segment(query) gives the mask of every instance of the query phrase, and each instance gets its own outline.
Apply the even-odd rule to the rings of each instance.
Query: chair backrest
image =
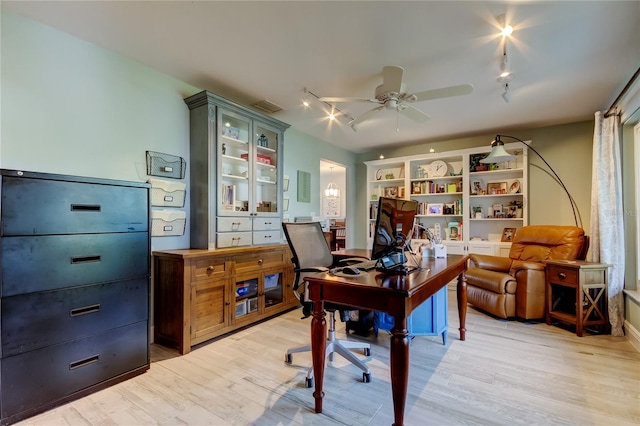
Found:
[[[333,256],[325,238],[320,222],[307,222],[303,223],[283,223],[283,229],[290,248],[293,254],[293,261],[296,269],[302,269],[316,267],[331,267],[333,263]]]
[[[516,233],[513,239],[509,255],[510,259],[526,261],[539,261],[555,259],[558,260],[575,260],[586,254],[584,247],[586,243],[588,248],[588,237],[586,237],[583,229],[575,226],[540,225],[522,227]]]

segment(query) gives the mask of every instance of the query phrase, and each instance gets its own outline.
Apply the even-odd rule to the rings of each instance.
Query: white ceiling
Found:
[[[2,1],[4,7],[121,54],[199,88],[207,89],[247,106],[264,98],[286,109],[273,116],[312,136],[356,152],[397,144],[495,132],[507,128],[526,128],[592,119],[594,111],[608,109],[640,64],[640,1],[561,1],[543,2],[521,1],[497,2],[471,1],[298,1],[294,2],[142,1],[60,2]],[[382,82],[381,70],[384,65],[403,66],[407,91],[416,92],[465,83],[475,86],[472,95],[413,103],[432,118],[427,123],[417,124],[400,115],[396,124],[396,112],[385,110],[353,132],[344,118],[329,124],[323,111],[327,106],[315,101],[307,111],[301,105],[305,87],[320,96],[373,97],[375,87]],[[509,44],[509,63],[515,76],[510,85],[511,102],[503,102],[501,85],[496,81],[502,55],[496,17],[504,13],[515,29]],[[336,105],[354,119],[375,105],[361,102]]]

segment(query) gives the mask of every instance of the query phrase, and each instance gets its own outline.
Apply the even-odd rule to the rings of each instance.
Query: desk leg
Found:
[[[324,310],[324,304],[322,300],[313,302],[313,309],[311,325],[311,337],[312,359],[315,383],[315,391],[313,395],[315,399],[315,409],[316,413],[322,413],[322,400],[324,396],[323,385],[325,361],[326,341],[326,314]]]
[[[460,328],[459,326],[460,340],[464,341],[466,337],[466,322],[467,300],[467,287],[465,273],[463,272],[458,276],[457,289],[457,300],[459,316],[459,320]]]
[[[409,343],[406,317],[394,317],[394,326],[391,332],[390,359],[391,384],[394,408],[394,426],[403,426],[409,371]]]

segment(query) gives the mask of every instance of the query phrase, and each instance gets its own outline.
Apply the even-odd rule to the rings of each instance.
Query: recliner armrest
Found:
[[[507,273],[511,270],[512,259],[505,257],[478,254],[470,253],[469,256],[469,261],[470,267],[476,267],[476,268],[494,271]]]
[[[545,271],[545,264],[541,262],[513,260],[510,268],[511,272],[510,273],[515,276],[515,272],[522,270],[530,270]]]

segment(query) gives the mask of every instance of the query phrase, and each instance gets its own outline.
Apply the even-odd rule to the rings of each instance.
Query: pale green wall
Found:
[[[145,151],[149,150],[181,156],[189,160],[189,111],[182,99],[200,90],[99,47],[3,9],[1,19],[1,99],[0,168],[136,181],[146,181]],[[152,238],[152,249],[189,247],[188,228],[183,237]]]
[[[303,133],[294,128],[290,128],[285,134],[284,167],[284,174],[290,177],[289,189],[286,194],[290,199],[288,215],[292,222],[296,216],[307,216],[314,215],[319,216],[321,212],[320,175],[320,159],[324,159],[344,165],[347,169],[346,174],[347,187],[343,192],[345,199],[351,199],[353,195],[358,192],[355,177],[356,155],[351,152],[325,142]],[[297,201],[297,171],[303,171],[311,173],[311,203]],[[346,219],[347,223],[358,223],[359,219],[356,214],[355,203],[347,203],[347,210]]]

